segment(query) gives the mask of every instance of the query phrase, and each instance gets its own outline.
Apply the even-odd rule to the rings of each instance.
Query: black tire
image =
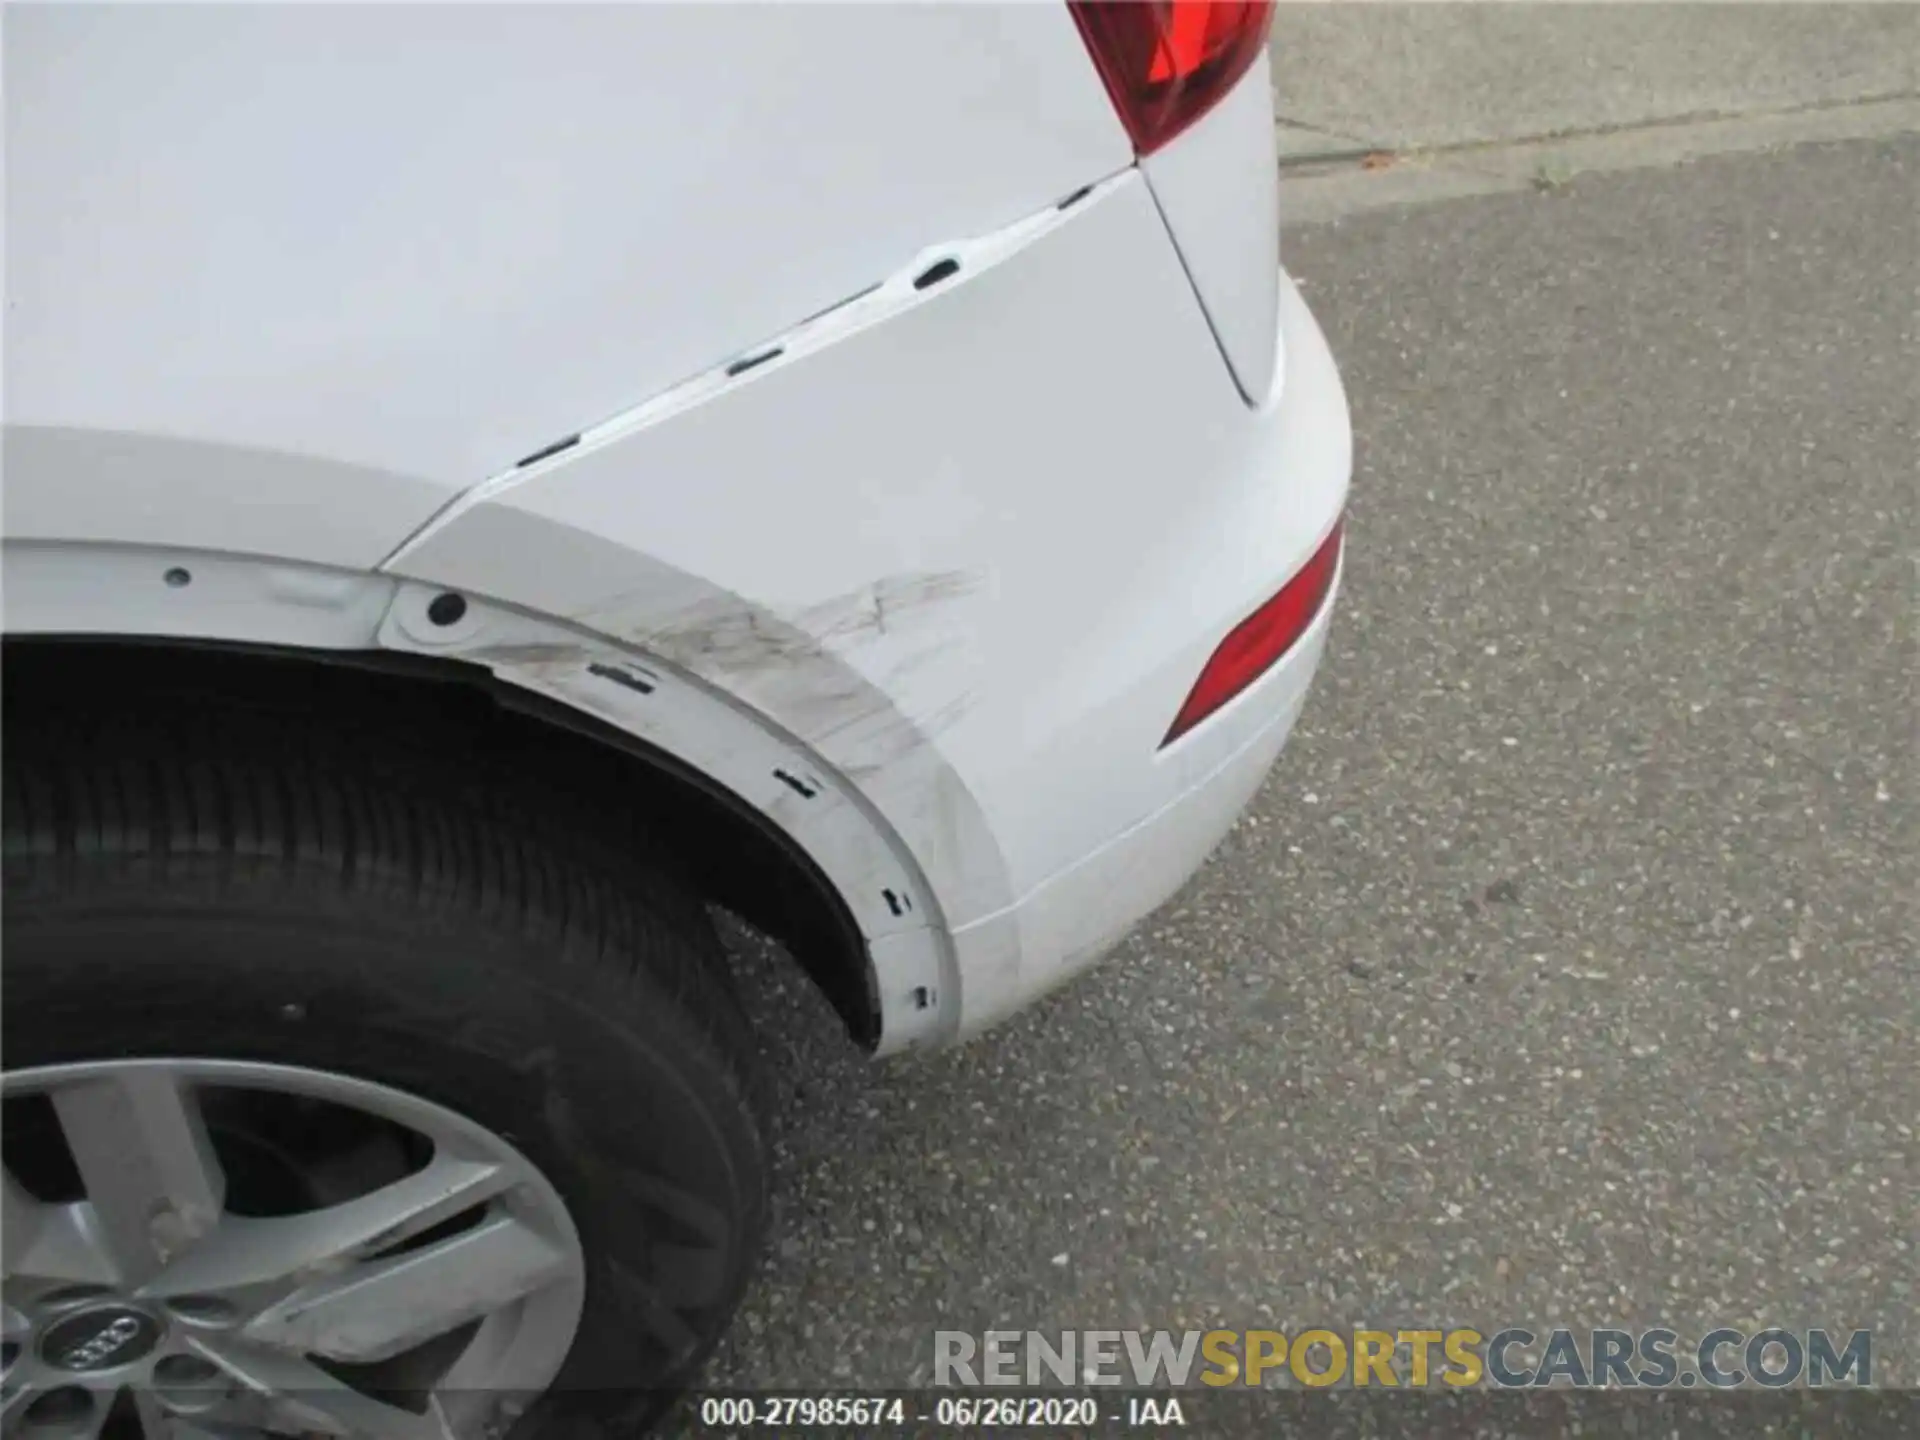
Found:
[[[49,709],[10,686],[5,747],[4,1061],[10,1069],[136,1055],[293,1063],[376,1081],[441,1103],[508,1139],[537,1164],[567,1204],[586,1251],[587,1292],[580,1329],[556,1385],[519,1422],[516,1437],[634,1432],[693,1373],[729,1319],[759,1257],[765,1221],[766,1154],[751,1082],[753,1051],[704,905],[645,849],[644,824],[547,776],[523,785],[526,756],[491,754],[472,736],[356,734],[349,716],[148,696],[136,712]]]

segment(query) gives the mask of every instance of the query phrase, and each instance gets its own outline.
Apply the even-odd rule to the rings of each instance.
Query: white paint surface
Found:
[[[1064,6],[613,6],[10,6],[5,13],[8,421],[147,433],[334,460],[463,487],[865,287],[926,242],[999,228],[1128,163],[1127,143]]]
[[[1217,336],[1245,395],[1256,400],[1268,393],[1273,377],[1279,220],[1278,165],[1268,56],[1263,52],[1233,91],[1174,142],[1141,163]]]

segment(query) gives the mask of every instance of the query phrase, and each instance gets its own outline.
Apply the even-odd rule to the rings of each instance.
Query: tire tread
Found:
[[[536,787],[488,751],[408,743],[387,733],[343,733],[323,715],[223,713],[206,705],[161,716],[13,710],[6,736],[4,842],[9,900],[72,888],[79,868],[141,871],[163,882],[185,861],[215,856],[304,885],[325,874],[346,897],[377,888],[430,910],[455,906],[547,944],[556,960],[618,974],[645,1004],[649,991],[687,1011],[744,1094],[751,1094],[753,1045],[712,921],[699,897],[679,880],[641,816],[630,816],[544,774]]]

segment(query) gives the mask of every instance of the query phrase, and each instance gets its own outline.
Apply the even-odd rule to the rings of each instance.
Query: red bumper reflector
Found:
[[[1178,738],[1238,695],[1291,649],[1319,613],[1331,587],[1341,553],[1344,519],[1338,521],[1308,562],[1280,590],[1231,631],[1213,652],[1163,740],[1163,746]]]

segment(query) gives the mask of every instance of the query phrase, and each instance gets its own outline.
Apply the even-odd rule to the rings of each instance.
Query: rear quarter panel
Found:
[[[587,6],[8,6],[5,12],[7,421],[10,425],[143,434],[321,459],[456,491],[864,288],[924,245],[1003,226],[1128,163],[1128,146],[1063,6],[733,6],[632,4]],[[36,530],[112,528],[90,491],[33,508]],[[396,507],[396,543],[419,517],[412,503]]]

